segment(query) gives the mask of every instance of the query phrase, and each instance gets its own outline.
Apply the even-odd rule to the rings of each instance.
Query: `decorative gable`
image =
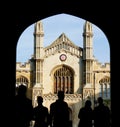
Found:
[[[82,48],[75,45],[65,34],[66,33],[62,33],[51,45],[46,47],[45,50],[45,56],[51,55],[56,53],[57,52],[58,52],[65,50],[63,51],[68,52],[74,54],[78,56],[81,56],[82,54]]]
[[[64,34],[66,33],[62,33],[50,46],[51,46],[61,43],[67,43],[67,44],[72,46],[75,47],[77,46]]]

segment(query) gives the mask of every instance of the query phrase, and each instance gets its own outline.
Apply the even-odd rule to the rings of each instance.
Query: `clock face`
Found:
[[[60,56],[60,60],[63,61],[65,61],[67,57],[66,56],[65,54],[61,54]]]

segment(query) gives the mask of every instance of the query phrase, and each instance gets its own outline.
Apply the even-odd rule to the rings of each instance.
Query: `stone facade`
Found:
[[[86,99],[91,99],[94,109],[94,103],[97,97],[101,96],[105,99],[109,100],[110,98],[110,63],[106,63],[103,65],[96,60],[93,56],[93,40],[92,25],[90,22],[86,21],[84,26],[83,27],[83,48],[80,47],[76,45],[63,33],[53,42],[47,47],[43,47],[43,43],[44,43],[43,39],[44,35],[42,22],[38,21],[35,25],[34,34],[34,52],[33,56],[29,60],[29,61],[23,64],[21,63],[16,63],[16,87],[18,86],[22,83],[24,83],[28,88],[27,96],[33,100],[33,106],[37,105],[36,101],[36,97],[39,95],[43,96],[44,100],[43,104],[49,108],[51,103],[55,101],[57,98],[57,91],[61,89],[62,90],[64,90],[65,94],[65,101],[69,104],[70,112],[71,116],[70,117],[73,123],[73,127],[77,127],[79,120],[77,116],[78,116],[79,109],[83,106]]]

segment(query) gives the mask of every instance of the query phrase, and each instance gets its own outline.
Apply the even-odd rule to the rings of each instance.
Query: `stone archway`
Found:
[[[16,81],[16,87],[20,85],[21,84],[25,84],[23,85],[28,86],[29,81],[25,76],[21,76],[17,78]]]
[[[100,95],[102,97],[104,98],[102,99],[110,99],[110,77],[106,76],[104,77],[99,81]]]

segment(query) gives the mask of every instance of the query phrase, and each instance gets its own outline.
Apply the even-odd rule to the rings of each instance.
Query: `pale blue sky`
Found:
[[[80,47],[83,47],[83,39],[82,35],[83,31],[83,26],[85,22],[85,20],[71,15],[61,14],[60,15],[56,15],[43,19],[42,18],[44,33],[44,47],[48,46],[50,44],[55,40],[63,33],[65,33],[68,38],[75,44]],[[102,64],[110,62],[110,49],[108,40],[106,36],[102,31],[102,30],[97,27],[96,25],[92,24],[93,28],[93,53],[96,59]],[[17,46],[17,51],[16,62],[27,62],[29,58],[30,59],[33,54],[33,50],[34,38],[33,34],[34,30],[34,24],[32,24],[27,28],[25,29],[19,38]]]

